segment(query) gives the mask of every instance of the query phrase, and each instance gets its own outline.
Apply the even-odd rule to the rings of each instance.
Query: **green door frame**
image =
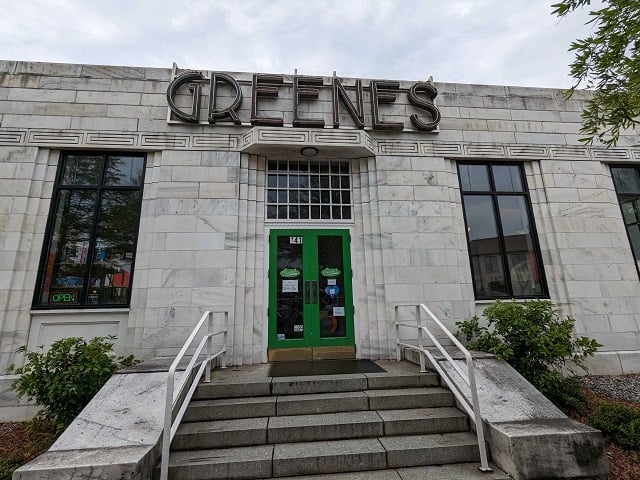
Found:
[[[268,349],[304,347],[346,346],[355,345],[354,335],[352,279],[350,244],[350,232],[346,229],[271,229],[269,236],[269,267]],[[319,237],[341,237],[343,265],[339,266],[342,270],[341,274],[344,294],[345,336],[335,337],[321,336],[320,301],[323,296],[321,291],[332,281],[320,274],[318,266],[318,249]],[[302,242],[302,271],[298,280],[294,283],[299,291],[299,297],[303,304],[302,312],[303,330],[303,338],[278,338],[277,325],[278,313],[278,287],[284,285],[283,278],[278,267],[278,240],[282,237],[290,237],[289,242]],[[292,269],[290,275],[297,275]]]

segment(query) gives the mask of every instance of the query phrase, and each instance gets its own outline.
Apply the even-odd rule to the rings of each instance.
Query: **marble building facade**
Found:
[[[230,72],[195,72],[169,95],[182,119],[168,108],[168,87],[183,70],[0,61],[0,372],[24,360],[15,350],[24,344],[33,349],[65,336],[117,335],[117,351],[145,358],[174,354],[204,310],[229,311],[229,360],[234,364],[267,362],[272,346],[286,335],[270,338],[269,313],[281,299],[270,295],[270,287],[303,289],[270,274],[275,266],[269,238],[280,232],[291,240],[311,230],[347,232],[349,240],[343,281],[350,283],[349,305],[333,307],[333,332],[345,317],[357,358],[387,358],[395,356],[393,305],[425,303],[449,326],[480,312],[494,298],[551,298],[563,313],[576,318],[576,333],[596,338],[603,346],[590,364],[592,373],[640,373],[640,280],[633,248],[636,232],[633,174],[640,165],[638,131],[626,131],[616,147],[584,146],[580,141],[580,112],[589,92],[579,92],[566,101],[561,90],[517,87],[435,83],[436,97],[423,82],[387,82],[333,77],[301,77]],[[101,235],[103,216],[93,223],[93,235],[55,248],[57,200],[73,190],[65,190],[66,168],[79,158],[108,163],[112,157],[129,159],[127,165],[141,165],[137,179],[110,187],[106,175],[95,191],[141,195],[140,203],[132,206],[135,235],[125,238],[131,249],[118,254]],[[321,179],[323,165],[338,165],[326,177],[339,172],[344,179],[340,213],[314,214],[313,172]],[[94,258],[93,270],[109,261],[118,267],[98,280],[94,273],[60,276],[54,256],[65,254],[81,265]],[[482,200],[493,204],[500,232],[471,234],[487,222],[473,207]],[[292,171],[305,171],[304,183],[296,184],[292,201]],[[516,259],[528,265],[524,277],[511,270]],[[313,147],[318,154],[310,158],[300,154],[304,147]],[[327,205],[337,205],[330,182]],[[481,170],[489,183],[473,180]],[[211,91],[211,75],[217,75],[216,91]],[[111,297],[105,301],[101,295],[108,287]],[[503,178],[511,182],[501,194]],[[0,400],[9,398],[3,385]]]

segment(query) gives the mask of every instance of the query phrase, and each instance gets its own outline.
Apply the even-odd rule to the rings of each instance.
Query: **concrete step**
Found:
[[[281,443],[287,443],[308,442],[324,440],[349,439],[375,437],[384,435],[383,421],[376,412],[365,411],[357,412],[344,412],[325,414],[274,417],[269,419],[267,438],[268,443],[274,444]]]
[[[272,395],[289,395],[336,392],[349,392],[365,390],[428,387],[439,386],[439,378],[437,374],[428,372],[424,373],[380,373],[312,376],[286,377],[272,378]]]
[[[382,436],[384,432],[382,419],[374,412],[346,412],[327,414],[227,420],[183,424],[179,428],[172,443],[172,449],[176,451],[181,450],[224,448],[252,445],[301,442]]]
[[[278,416],[291,415],[317,414],[324,413],[358,411],[369,410],[369,398],[364,391],[355,392],[318,393],[295,395],[282,395],[277,397],[276,410]]]
[[[422,480],[427,479],[450,480],[512,480],[512,477],[496,467],[495,465],[489,464],[493,471],[491,472],[480,472],[478,463],[459,463],[457,464],[438,465],[404,468],[396,470],[401,480]]]
[[[424,387],[420,388],[408,388],[402,389],[398,388],[381,390],[368,390],[361,392],[345,392],[299,395],[288,395],[278,396],[276,405],[277,415],[293,415],[311,413],[328,413],[342,411],[371,410],[413,408],[448,406],[453,405],[453,397],[450,391],[439,387]]]
[[[369,400],[369,408],[372,410],[382,410],[405,409],[421,408],[445,406],[454,406],[454,396],[449,390],[439,387],[431,387],[429,388],[415,388],[397,389],[369,390],[365,392]]]
[[[239,382],[209,383],[201,382],[194,393],[192,400],[227,398],[267,396],[271,395],[271,382],[269,378],[263,381]]]
[[[170,460],[170,479],[185,480],[224,478],[228,479],[286,477],[323,473],[358,472],[407,467],[435,465],[478,461],[479,456],[475,436],[467,432],[440,434],[309,442],[189,451],[173,451]]]
[[[276,405],[276,396],[262,397],[226,398],[219,399],[197,400],[193,400],[190,404],[183,418],[183,422],[209,421],[214,420],[232,419],[275,416],[277,414]]]
[[[349,392],[356,391],[362,391],[368,389],[367,377],[362,374],[346,374],[344,375],[301,376],[293,377],[281,377],[273,378],[271,387],[273,395],[290,395],[320,393]]]
[[[392,409],[436,407],[453,405],[453,398],[450,391],[437,387],[420,388],[375,390],[352,392],[319,393],[296,395],[288,395],[261,397],[230,398],[203,400],[193,400],[185,414],[183,422],[192,422],[242,418],[279,416],[372,410],[388,410]]]
[[[277,395],[287,395],[321,393],[338,392],[348,392],[379,389],[408,388],[439,386],[438,376],[433,373],[421,373],[381,373],[283,377],[267,378],[263,381],[238,382],[220,381],[214,381],[210,383],[200,383],[194,395],[194,400]]]
[[[341,440],[332,441],[280,444],[274,446],[273,467],[273,477],[285,477],[297,475],[307,475],[322,472],[326,473],[349,472],[367,470],[378,470],[386,468],[386,452],[379,440],[373,439]]]
[[[181,424],[172,443],[173,450],[187,450],[236,447],[250,445],[307,442],[327,440],[366,438],[388,435],[422,434],[466,431],[468,427],[466,415],[452,407],[403,410],[339,412],[335,413],[224,420],[188,423]]]
[[[366,374],[367,377],[368,389],[372,390],[375,389],[413,388],[422,387],[432,387],[440,385],[438,374],[430,372],[422,373],[417,371],[413,373],[396,373],[392,374],[386,373],[376,373]]]
[[[510,476],[493,466],[494,471],[489,473],[479,471],[477,463],[460,463],[456,464],[437,465],[396,469],[328,474],[288,477],[287,480],[422,480],[426,479],[449,480],[511,480]]]
[[[387,452],[387,468],[393,468],[430,465],[479,461],[479,452],[476,436],[468,432],[457,432],[453,433],[447,433],[427,435],[393,436],[378,439]]]
[[[222,420],[205,422],[185,423],[178,428],[172,443],[172,451],[235,447],[251,445],[262,445],[267,443],[267,433],[268,417],[256,418]]]
[[[326,414],[275,417],[269,419],[267,438],[267,443],[287,443],[310,442],[324,440],[364,438],[378,436],[438,433],[468,431],[468,425],[467,416],[455,408],[449,407],[439,408],[404,410],[345,412]]]
[[[435,408],[409,409],[378,411],[377,413],[383,421],[385,436],[391,436],[417,434],[425,434],[468,431],[468,416],[456,408],[452,407],[439,407]]]
[[[381,470],[400,466],[433,465],[474,461],[478,456],[476,443],[474,455],[469,451],[474,448],[475,436],[465,433],[395,437],[399,441],[385,444],[384,438],[353,440],[346,440],[274,445],[273,477],[317,474],[317,472],[331,473],[348,472],[359,472],[365,470]]]
[[[251,479],[272,478],[272,469],[274,445],[262,445],[260,446],[189,451],[176,451],[171,453],[169,464],[169,480],[241,479]]]

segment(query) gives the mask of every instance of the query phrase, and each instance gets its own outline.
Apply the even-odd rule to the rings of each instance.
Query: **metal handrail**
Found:
[[[424,304],[399,304],[394,306],[395,314],[396,342],[396,352],[397,360],[401,361],[401,347],[419,351],[421,373],[426,371],[425,358],[427,358],[456,397],[463,408],[475,423],[481,463],[480,470],[486,472],[493,470],[489,467],[484,436],[483,422],[481,417],[475,378],[475,369],[473,359],[470,353]],[[463,354],[466,360],[466,372],[461,369],[427,326],[422,324],[421,311],[425,311],[431,318],[435,324],[453,343]],[[448,371],[443,368],[430,351],[425,348],[423,342],[423,334],[427,336],[463,381],[470,391],[471,402],[462,390],[460,385]],[[401,342],[400,337],[400,326],[404,327],[417,328],[418,346]],[[400,307],[415,307],[417,324],[399,323],[399,311]]]
[[[210,382],[211,361],[221,356],[221,368],[226,368],[226,361],[225,356],[227,348],[228,316],[228,311],[205,311],[169,368],[167,379],[166,398],[160,476],[160,480],[167,480],[168,473],[170,446],[190,401],[202,376],[205,372],[205,382]],[[182,376],[176,387],[176,371],[179,364],[205,324],[207,320],[207,334],[203,335]],[[213,314],[224,314],[224,329],[213,333]],[[213,354],[213,336],[223,334],[223,343],[221,349]],[[206,357],[200,364],[195,376],[191,374],[206,345]],[[189,389],[183,399],[183,391],[188,385]],[[174,411],[179,404],[179,409],[174,419]]]

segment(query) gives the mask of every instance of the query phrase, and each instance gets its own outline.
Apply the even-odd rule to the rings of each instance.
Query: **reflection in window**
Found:
[[[614,166],[611,171],[627,232],[635,259],[640,270],[640,168],[633,166],[616,167]]]
[[[132,273],[140,213],[145,158],[141,155],[125,155],[67,154],[62,156],[61,171],[55,187],[50,224],[39,274],[38,286],[34,303],[36,307],[111,306],[129,305]]]
[[[537,244],[521,165],[462,163],[459,166],[459,173],[475,293],[477,298],[524,297],[536,297],[546,295],[546,288],[543,276],[539,248]]]
[[[271,160],[268,165],[266,198],[267,202],[266,218],[283,220],[292,219],[333,220],[351,220],[352,214],[349,162],[331,160],[320,163],[307,160]]]
[[[277,297],[276,332],[277,340],[304,339],[303,307],[303,296],[302,281],[304,273],[303,264],[303,242],[292,242],[290,236],[279,236],[277,240],[277,266],[278,276],[276,293]]]

